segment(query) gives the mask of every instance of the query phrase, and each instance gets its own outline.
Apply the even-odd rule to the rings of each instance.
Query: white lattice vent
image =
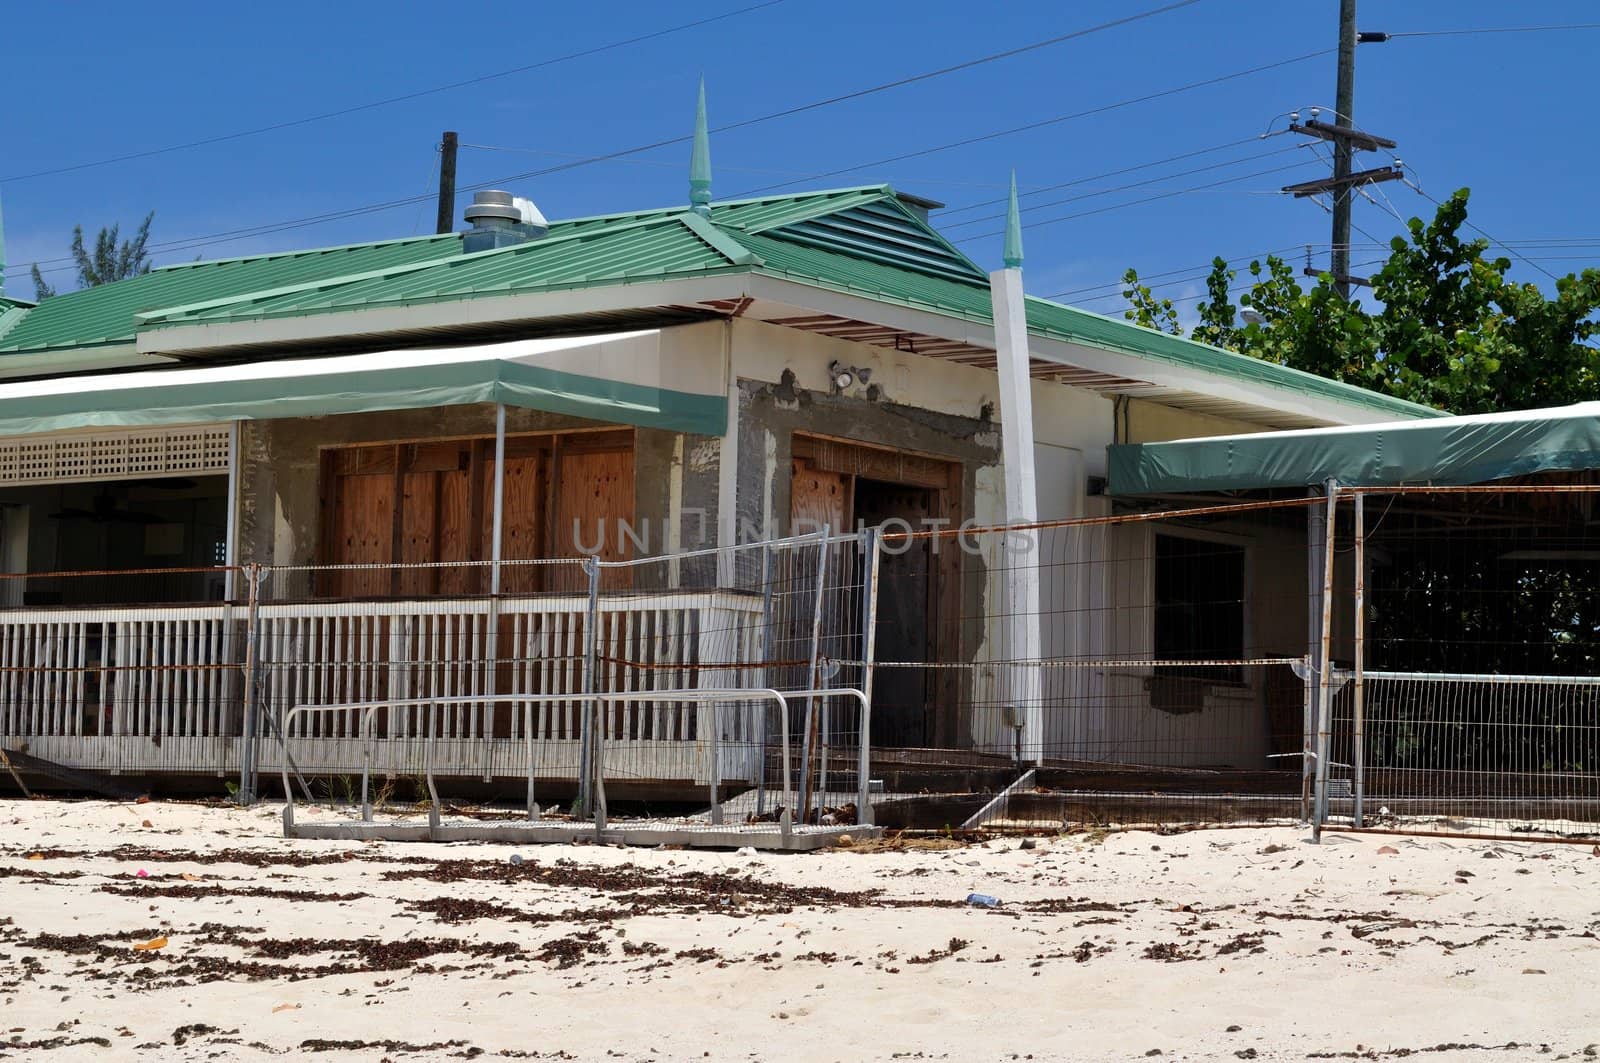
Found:
[[[229,463],[230,431],[226,426],[149,429],[106,434],[0,440],[0,484],[89,481],[228,472]]]

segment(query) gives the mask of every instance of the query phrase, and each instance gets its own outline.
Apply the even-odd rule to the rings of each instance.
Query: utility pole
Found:
[[[445,131],[442,135],[440,150],[439,184],[436,233],[445,234],[454,231],[456,163],[458,143],[458,134],[454,131]]]
[[[1339,40],[1337,58],[1336,104],[1335,126],[1347,131],[1353,128],[1354,85],[1356,36],[1356,0],[1340,0]],[[1337,292],[1341,299],[1349,299],[1349,285],[1351,217],[1351,188],[1341,186],[1333,194],[1331,264]],[[1342,185],[1350,177],[1352,152],[1349,140],[1342,137],[1334,141],[1334,158],[1333,177],[1336,185]]]
[[[1301,197],[1329,193],[1332,197],[1331,271],[1337,294],[1348,300],[1351,284],[1368,285],[1368,280],[1350,275],[1350,256],[1353,191],[1360,186],[1403,178],[1403,171],[1398,165],[1357,171],[1351,170],[1354,152],[1396,148],[1396,141],[1357,131],[1353,117],[1356,44],[1361,43],[1380,43],[1388,39],[1387,33],[1358,33],[1356,26],[1356,0],[1340,0],[1339,34],[1335,112],[1333,124],[1317,121],[1318,109],[1312,108],[1313,118],[1307,122],[1291,121],[1290,131],[1332,142],[1334,153],[1332,177],[1283,187],[1283,191]],[[1306,275],[1317,275],[1308,263]]]

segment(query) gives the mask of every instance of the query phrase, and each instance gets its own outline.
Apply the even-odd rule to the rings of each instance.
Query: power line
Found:
[[[1210,262],[1172,269],[1148,275],[1139,275],[1139,283],[1146,285],[1149,281],[1172,276],[1176,274],[1188,274],[1201,269],[1208,271],[1201,275],[1206,277],[1214,264],[1214,260]],[[1058,299],[1094,291],[1104,288],[1121,287],[1124,282],[1119,277],[1117,281],[1085,286],[1049,294],[1045,298]],[[1301,249],[1304,245],[1297,244],[1281,248],[1237,256],[1225,260],[1228,265],[1249,260],[1256,260]],[[1153,287],[1163,285],[1147,285]]]
[[[1132,15],[933,70],[716,127],[711,132],[718,133],[735,130],[852,100],[968,69],[1148,18],[1200,2],[1196,0],[1178,0],[1172,3]],[[189,238],[180,243],[167,245],[167,249],[187,249],[225,240],[260,235],[347,218],[408,205],[418,201],[418,197],[408,197],[304,218]],[[587,156],[535,170],[503,176],[459,187],[457,191],[471,191],[546,176],[599,162],[606,162],[689,141],[691,136],[681,135],[602,154]],[[29,265],[63,262],[67,259],[40,260]]]
[[[552,149],[470,143],[459,143],[459,148],[570,159],[586,159],[591,157],[582,153],[557,151]],[[918,175],[915,179],[919,184],[937,184],[984,190],[1003,189],[1007,185],[1002,181],[976,181]],[[782,176],[805,177],[808,171],[731,165],[719,161],[715,167],[718,174],[725,172],[744,173],[762,176]],[[608,161],[631,165],[674,170],[682,170],[682,162],[664,159],[620,158]],[[883,175],[883,180],[890,182],[901,179],[895,175]]]
[[[958,72],[1140,21],[1196,4],[1201,0],[1176,0],[1165,5],[1082,29],[939,69],[907,77],[865,89],[839,95],[824,100],[798,106],[761,117],[721,127],[719,131],[733,129],[804,112]]]
[[[1493,244],[1501,247],[1513,257],[1527,264],[1553,281],[1561,279],[1553,273],[1499,241],[1485,230],[1469,219],[1463,219],[1464,224],[1478,233]],[[1404,183],[1437,207],[1442,207],[1443,203],[1425,191],[1416,183],[1409,179],[1405,179]]]
[[[1031,196],[1074,186],[1092,181],[1121,175],[1231,148],[1260,141],[1279,133],[1269,133],[1240,139],[1209,147],[1195,150],[1091,176],[1034,188],[1020,193],[1019,198],[1025,199]],[[1005,196],[940,210],[939,215],[941,222],[954,214],[989,206],[1007,203]]]
[[[1030,209],[1039,209],[1066,204],[1100,196],[1134,189],[1178,178],[1238,165],[1304,149],[1307,145],[1297,144],[1285,148],[1269,151],[1129,183],[1111,188],[1095,190],[1063,198],[1030,205]],[[987,215],[956,222],[943,228],[952,229],[1006,218],[1005,212]]]
[[[1600,23],[1584,23],[1578,24],[1508,27],[1468,28],[1464,29],[1392,32],[1383,34],[1384,39],[1391,39],[1407,37],[1427,37],[1496,34],[1534,33],[1538,32],[1591,30],[1600,29]]]
[[[712,128],[711,133],[728,132],[850,101],[953,73],[1145,19],[1199,2],[1199,0],[1179,0],[1174,3],[1029,44],[920,74],[913,75],[846,93]],[[475,187],[487,187],[493,183],[511,182],[543,176],[597,162],[608,161],[690,141],[691,136],[682,135],[538,170],[502,177]],[[734,193],[732,199],[816,179],[818,174],[746,192]],[[942,149],[931,150],[901,157],[910,158]]]
[[[1302,163],[1297,162],[1283,166],[1266,169],[1205,184],[1171,191],[1143,198],[1043,220],[1027,222],[1027,228],[1031,230],[1057,223],[1148,203],[1285,171],[1298,168]],[[999,231],[958,238],[955,242],[960,243],[993,238],[1003,235],[1003,231]]]
[[[787,0],[765,0],[759,3],[655,31],[504,70],[366,103],[249,129],[121,155],[0,178],[0,183],[16,182],[103,166],[226,142],[328,120],[483,83],[619,49],[779,5]]]
[[[932,147],[812,175],[804,180],[818,180],[954,149],[1097,115],[1207,87],[1321,57],[1335,51],[1329,48],[1211,78],[1080,111],[1055,116],[1022,125],[971,137]],[[794,180],[741,192],[736,196],[749,196],[790,186],[803,181]]]

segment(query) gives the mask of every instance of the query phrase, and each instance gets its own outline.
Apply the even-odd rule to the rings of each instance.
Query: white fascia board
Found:
[[[149,354],[196,352],[249,345],[329,340],[345,337],[531,321],[562,316],[741,298],[746,292],[748,277],[738,275],[638,283],[436,302],[417,305],[330,312],[248,321],[169,326],[140,332],[137,339],[138,351]]]
[[[120,344],[113,346],[86,348],[71,348],[58,350],[0,355],[0,379],[24,377],[55,377],[122,369],[151,369],[171,364],[175,359],[140,354],[133,344]]]
[[[1028,341],[1033,358],[1237,402],[1266,411],[1299,416],[1332,425],[1373,423],[1396,420],[1396,413],[1310,396],[1290,388],[1262,386],[1131,354],[1032,335]],[[993,325],[980,324],[958,316],[918,309],[759,274],[751,278],[750,292],[757,300],[770,300],[805,310],[861,320],[991,349],[997,348]]]

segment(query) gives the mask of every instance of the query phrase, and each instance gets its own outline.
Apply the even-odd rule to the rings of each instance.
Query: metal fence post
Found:
[[[817,582],[807,676],[807,691],[815,691],[817,687],[827,568],[827,546],[830,533],[830,528],[824,524],[819,541],[819,556],[816,577]],[[802,744],[802,769],[800,811],[800,823],[804,824],[809,813],[812,794],[812,758],[816,753],[817,739],[816,730],[820,719],[818,698],[808,696]]]
[[[596,704],[593,699],[584,699],[581,712],[578,817],[593,814],[598,829],[604,829],[604,815],[601,767],[599,763],[599,751],[603,744],[598,736],[602,722],[596,719]],[[600,623],[599,600],[600,569],[598,559],[592,556],[584,559],[584,570],[588,578],[588,594],[582,686],[582,693],[593,694],[596,688],[599,627]]]
[[[764,688],[774,686],[768,664],[771,654],[774,597],[773,558],[771,546],[764,543],[761,547],[761,580],[763,589],[762,620],[759,642],[759,660],[761,664],[756,685]],[[764,704],[758,716],[760,760],[757,776],[756,815],[765,815],[767,793],[766,770],[770,737],[768,724],[767,709]],[[787,712],[786,704],[779,702],[779,712]],[[789,800],[786,793],[782,800]]]
[[[1330,479],[1326,484],[1327,501],[1326,520],[1323,541],[1323,572],[1319,671],[1318,675],[1316,773],[1315,797],[1313,811],[1313,842],[1320,842],[1322,829],[1327,817],[1331,717],[1331,653],[1332,597],[1335,555],[1335,526],[1338,491],[1337,480]]]
[[[1294,667],[1295,673],[1302,681],[1303,713],[1301,762],[1302,766],[1300,813],[1300,824],[1309,824],[1311,819],[1311,802],[1314,773],[1314,722],[1313,711],[1315,687],[1316,667],[1314,655],[1308,654]]]
[[[259,612],[260,564],[253,561],[249,566],[248,584],[248,603],[245,636],[245,658],[243,666],[243,707],[239,754],[240,783],[236,799],[242,805],[252,804],[257,796],[257,753],[259,669]]]
[[[1353,704],[1352,794],[1353,798],[1352,816],[1354,825],[1359,828],[1364,826],[1365,715],[1364,693],[1366,551],[1364,512],[1364,494],[1356,493],[1354,497],[1354,556],[1353,561],[1355,585],[1354,609]]]
[[[875,658],[877,601],[879,592],[881,560],[879,530],[874,528],[863,532],[862,547],[865,557],[865,569],[863,583],[862,636],[863,643],[861,689],[864,696],[859,724],[857,822],[862,825],[873,825],[870,784],[871,762],[871,711]]]

